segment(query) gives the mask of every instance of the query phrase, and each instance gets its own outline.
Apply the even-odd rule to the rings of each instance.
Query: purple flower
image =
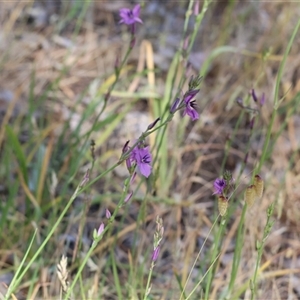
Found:
[[[118,23],[123,23],[127,25],[131,25],[137,22],[142,23],[143,23],[141,19],[139,18],[140,10],[140,5],[138,4],[131,10],[127,8],[124,8],[120,9],[119,14],[121,18],[120,22]]]
[[[212,194],[215,195],[215,194],[222,195],[223,193],[223,191],[226,186],[226,181],[223,179],[217,178],[214,182],[214,189],[216,191]]]
[[[193,121],[199,119],[199,114],[196,110],[196,104],[195,100],[192,100],[196,95],[199,91],[199,89],[197,90],[192,90],[186,93],[184,97],[185,109],[183,114],[184,116],[187,115],[192,118]]]
[[[134,161],[139,169],[140,173],[144,176],[148,178],[151,173],[152,167],[150,164],[152,160],[152,157],[149,151],[149,147],[141,148],[137,147],[135,147],[131,154],[131,160]]]

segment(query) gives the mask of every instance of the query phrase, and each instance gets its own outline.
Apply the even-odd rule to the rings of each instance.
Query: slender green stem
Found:
[[[211,260],[211,264],[213,264],[218,256],[219,249],[221,242],[222,237],[227,223],[227,217],[225,216],[226,217],[222,217],[218,231],[216,236],[215,237],[212,251]],[[215,271],[215,268],[210,268],[208,273],[207,276],[207,281],[205,291],[205,299],[207,300],[209,299],[209,295],[212,282]]]
[[[187,285],[193,270],[205,245],[207,240],[210,235],[211,232],[216,224],[218,220],[219,216],[218,216],[210,229],[200,249],[197,255],[190,272],[183,288],[181,293],[180,300],[181,300],[183,296]]]
[[[230,281],[228,289],[227,295],[230,295],[234,285],[237,274],[238,269],[241,257],[241,251],[243,246],[244,236],[244,227],[245,217],[247,209],[247,205],[246,202],[243,208],[241,218],[239,224],[235,248],[233,259]]]
[[[80,189],[80,187],[78,186],[67,204],[63,210],[61,214],[58,218],[54,225],[45,239],[41,245],[26,266],[20,276],[16,280],[15,285],[18,286],[24,276],[30,267],[32,265],[46,245],[58,226],[61,222],[63,218],[73,202],[75,200],[79,193]]]
[[[257,257],[255,269],[253,278],[250,282],[251,296],[251,300],[254,300],[254,298],[256,294],[257,289],[257,285],[256,281],[257,281],[258,270],[261,260],[264,248],[265,243],[273,226],[274,222],[274,221],[271,220],[271,215],[272,217],[275,205],[275,201],[268,207],[267,212],[267,221],[264,230],[263,238],[261,242],[257,241],[257,245],[258,257]]]
[[[150,269],[148,276],[148,278],[146,287],[144,296],[143,300],[146,300],[149,293],[150,292],[149,289],[152,275],[155,264],[156,263],[152,261]]]
[[[215,264],[219,258],[219,257],[221,253],[218,253],[213,261],[212,261],[210,266],[206,273],[204,274],[202,278],[195,286],[191,292],[185,300],[187,300],[191,297],[198,287],[202,282],[203,280],[207,275],[208,274],[212,272],[210,271],[214,268]]]
[[[109,220],[109,222],[100,236],[96,238],[92,244],[92,245],[89,250],[86,254],[84,259],[81,264],[72,282],[72,283],[67,292],[64,299],[68,299],[68,298],[73,290],[75,285],[81,274],[88,260],[106,232],[107,232],[114,220],[120,208],[124,205],[124,201],[127,195],[129,188],[130,182],[130,178],[126,178],[124,186],[123,194],[117,206]]]
[[[37,229],[36,229],[30,243],[22,261],[11,282],[9,286],[6,294],[4,299],[6,300],[9,299],[9,298],[18,284],[19,284],[19,281],[17,279],[22,267],[23,266],[31,248],[35,237],[37,232]]]

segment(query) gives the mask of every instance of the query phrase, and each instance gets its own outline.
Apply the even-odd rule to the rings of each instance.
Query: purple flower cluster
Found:
[[[194,98],[197,94],[199,91],[199,89],[195,90],[192,90],[187,92],[185,95],[183,100],[185,105],[185,109],[183,113],[184,117],[186,115],[188,115],[193,121],[199,119],[199,114],[196,109],[196,102]]]
[[[199,119],[199,114],[197,110],[196,109],[196,103],[195,98],[198,93],[199,93],[200,89],[198,88],[200,84],[201,78],[202,77],[196,77],[195,79],[191,78],[189,85],[189,89],[184,95],[181,101],[180,98],[176,98],[170,109],[170,113],[173,114],[178,110],[184,108],[183,115],[183,116],[187,115],[194,121],[198,119]]]
[[[152,169],[151,163],[152,161],[152,157],[148,147],[144,147],[140,142],[131,152],[129,158],[127,158],[126,163],[128,169],[130,173],[134,176],[135,168],[137,167],[140,173],[147,178],[150,176]],[[125,143],[127,144],[123,149],[123,153],[126,153],[125,152],[129,150],[128,143],[130,142]]]

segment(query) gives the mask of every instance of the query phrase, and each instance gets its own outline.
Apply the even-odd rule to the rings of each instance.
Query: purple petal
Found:
[[[138,4],[133,8],[132,12],[134,17],[139,17],[140,11],[140,4]]]
[[[199,119],[199,113],[193,108],[188,105],[185,110],[184,113],[185,116],[186,114],[194,121],[198,119]]]
[[[138,165],[139,169],[141,173],[141,174],[147,178],[150,176],[152,168],[149,164],[142,163]]]
[[[185,103],[188,104],[196,95],[200,90],[198,89],[199,90],[194,90],[187,92],[184,98]]]

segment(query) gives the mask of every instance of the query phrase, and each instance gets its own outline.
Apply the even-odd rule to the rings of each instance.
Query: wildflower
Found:
[[[152,167],[150,164],[152,160],[152,157],[149,151],[149,147],[141,148],[137,147],[135,147],[131,154],[131,160],[134,161],[139,169],[140,173],[144,176],[148,178],[149,177],[151,173]]]
[[[217,178],[214,182],[214,188],[215,192],[212,194],[215,195],[215,194],[222,195],[223,193],[224,188],[225,190],[226,185],[226,181],[223,179]]]
[[[143,23],[141,19],[139,18],[140,10],[140,5],[138,4],[131,10],[127,8],[124,8],[120,9],[119,14],[121,18],[120,22],[118,23],[123,23],[127,25],[132,25],[136,23],[136,22]]]
[[[192,90],[187,92],[184,97],[185,109],[183,114],[184,116],[187,115],[192,118],[193,121],[199,119],[199,114],[196,110],[196,103],[193,99],[195,96],[199,91],[199,89],[197,90]]]

